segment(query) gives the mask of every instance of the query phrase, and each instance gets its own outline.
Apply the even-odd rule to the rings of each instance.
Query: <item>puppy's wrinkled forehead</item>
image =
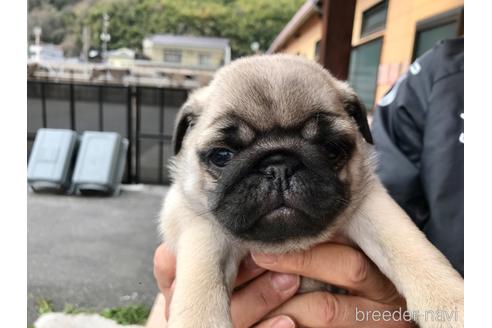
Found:
[[[250,60],[239,60],[219,71],[211,85],[211,92],[208,104],[213,115],[217,119],[221,118],[224,114],[233,115],[246,122],[254,122],[256,128],[260,130],[267,130],[275,127],[289,128],[298,126],[317,113],[326,113],[346,117],[343,109],[342,96],[336,81],[316,64],[292,57],[260,57]]]

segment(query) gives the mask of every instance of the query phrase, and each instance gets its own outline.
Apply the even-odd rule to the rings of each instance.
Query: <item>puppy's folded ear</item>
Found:
[[[367,110],[351,87],[345,82],[340,81],[335,82],[342,93],[342,102],[346,111],[355,121],[358,127],[359,132],[361,133],[364,138],[369,144],[373,144],[373,140],[368,121],[367,116]]]
[[[176,117],[176,119],[173,136],[173,141],[174,155],[177,155],[180,151],[182,147],[184,139],[187,134],[195,124],[203,109],[203,104],[206,91],[206,88],[202,88],[197,90],[190,94],[187,101],[183,105],[180,109]]]
[[[364,138],[369,144],[373,144],[373,140],[368,121],[367,116],[367,111],[364,105],[360,101],[357,96],[353,95],[347,99],[344,103],[346,110],[349,114],[355,121],[358,127],[359,132],[361,133]]]

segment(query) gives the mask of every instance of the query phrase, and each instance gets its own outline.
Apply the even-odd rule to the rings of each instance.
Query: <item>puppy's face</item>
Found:
[[[371,142],[365,114],[352,91],[344,84],[336,80],[316,64],[296,57],[279,55],[246,58],[235,62],[219,71],[210,86],[192,95],[180,114],[175,135],[175,182],[180,184],[187,200],[199,211],[211,214],[230,234],[242,240],[272,244],[279,244],[293,240],[318,236],[333,227],[354,198],[366,170],[360,153],[364,143],[363,136]]]

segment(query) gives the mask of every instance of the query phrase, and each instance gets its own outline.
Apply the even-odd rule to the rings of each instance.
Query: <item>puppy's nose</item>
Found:
[[[289,181],[291,177],[299,168],[302,162],[295,156],[287,154],[274,154],[263,159],[260,164],[259,168],[260,172],[264,174],[266,178],[277,184],[283,190],[289,189]]]

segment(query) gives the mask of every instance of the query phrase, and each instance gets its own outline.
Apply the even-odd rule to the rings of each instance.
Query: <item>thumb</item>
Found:
[[[313,263],[313,254],[312,250],[307,250],[298,252],[282,254],[253,253],[252,257],[256,264],[260,266],[269,270],[276,271],[300,274],[305,274],[312,271],[312,266],[320,263]]]
[[[262,322],[255,326],[255,328],[295,328],[296,326],[293,320],[287,316],[281,315],[282,316],[277,316],[266,320]]]

